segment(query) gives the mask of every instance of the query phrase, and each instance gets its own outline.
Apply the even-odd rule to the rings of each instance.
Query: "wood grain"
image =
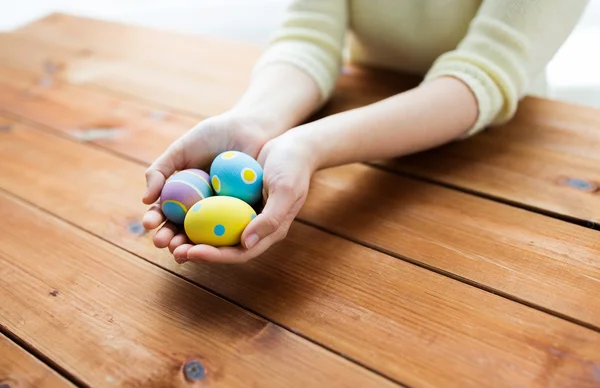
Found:
[[[141,259],[5,194],[0,194],[0,258],[2,275],[0,312],[2,326],[27,342],[86,384],[93,386],[145,387],[234,386],[280,387],[285,386],[391,387],[396,385],[381,377],[215,296]],[[190,381],[182,371],[186,362],[198,360],[205,370],[205,378]]]
[[[89,19],[85,20],[62,14],[55,14],[12,34],[12,42],[21,42],[16,50],[28,57],[34,56],[37,60],[38,69],[49,62],[57,65],[57,75],[72,82],[95,86],[193,112],[205,115],[213,115],[221,112],[233,105],[247,86],[251,70],[261,51],[258,47],[216,38],[206,38],[129,26]],[[30,38],[41,39],[47,47],[33,54],[27,54],[22,47],[35,45]],[[20,61],[19,57],[12,57],[13,64]],[[6,42],[0,45],[0,51],[5,49]],[[81,39],[72,35],[79,35]]]
[[[4,336],[0,334],[0,387],[15,388],[65,388],[74,387],[74,385],[34,357],[29,353]]]
[[[581,107],[540,99],[529,98],[523,101],[515,117],[509,124],[488,130],[465,141],[453,143],[437,149],[392,161],[379,161],[375,163],[388,169],[422,177],[490,197],[496,198],[528,208],[581,222],[591,227],[600,228],[600,171],[598,167],[600,160],[600,109]]]
[[[55,69],[53,76],[75,84],[81,84],[160,104],[181,111],[204,116],[214,115],[230,108],[244,92],[253,65],[260,55],[261,48],[244,43],[157,30],[60,14],[54,14],[12,33],[0,37],[0,57],[5,64],[38,72],[45,73],[48,67]],[[313,119],[376,101],[418,85],[420,77],[382,70],[374,71],[365,67],[347,65],[343,70],[340,81],[332,99]]]
[[[596,232],[493,202],[358,165],[320,172],[315,178],[309,199],[300,215],[300,219],[333,231],[348,238],[413,261],[491,290],[600,328],[600,303],[586,303],[600,296],[600,265],[594,258],[600,256],[600,248]],[[149,163],[197,119],[173,114],[162,120],[151,119],[151,109],[79,87],[58,82],[50,88],[42,89],[32,100],[25,92],[34,82],[20,71],[0,67],[0,104],[14,114],[45,125],[64,134],[78,138],[80,133],[73,128],[84,128],[95,119],[119,123],[117,135],[92,141],[125,156]]]
[[[600,174],[597,169],[600,141],[600,110],[533,98],[525,98],[515,118],[507,125],[489,130],[467,141],[454,143],[442,148],[393,161],[376,161],[387,169],[414,175],[489,197],[600,228]],[[93,74],[87,78],[107,88],[157,102],[190,112],[210,115],[227,109],[240,94],[232,93],[226,98],[214,96],[210,90],[195,83],[200,78],[216,79],[204,66],[186,67],[187,85],[197,85],[186,91],[178,89],[181,82],[174,79],[181,63],[196,63],[198,52],[195,47],[206,47],[206,51],[221,58],[230,47],[226,45],[219,51],[221,41],[85,19],[57,14],[19,30],[19,37],[34,38],[44,43],[35,55],[23,50],[23,41],[16,49],[0,44],[0,51],[10,49],[23,55],[23,62],[51,47],[63,59],[66,64],[65,78],[71,81],[79,79],[78,74]],[[354,68],[348,68],[338,84],[337,90],[331,103],[314,118],[364,105],[400,92],[418,84],[418,79],[388,72]],[[247,47],[238,57],[243,65],[231,69],[231,73],[248,74],[259,50],[246,44],[237,44],[236,49]],[[102,36],[121,36],[126,33],[132,35],[124,44],[116,45]],[[74,58],[76,52],[94,50],[95,55],[82,63]],[[150,68],[137,69],[138,63],[151,63],[156,72],[149,75]],[[225,60],[217,65],[212,64],[207,68],[238,66]],[[149,42],[159,41],[161,50],[152,50]],[[111,66],[102,66],[105,57],[110,57]],[[230,86],[229,81],[219,81],[227,91]],[[199,99],[207,97],[212,100],[204,104]],[[135,85],[129,85],[138,75],[140,79]],[[17,61],[20,55],[11,55],[11,61]],[[169,90],[177,90],[177,95],[171,95]],[[129,69],[137,74],[128,74]],[[190,58],[187,62],[179,58]]]
[[[175,114],[158,108],[154,109],[149,107],[78,86],[56,81],[49,85],[40,85],[39,78],[30,72],[0,65],[0,111],[4,111],[13,116],[21,117],[48,127],[83,142],[92,143],[103,146],[128,157],[150,162],[164,151],[168,145],[195,125],[201,118],[194,118]]]
[[[144,209],[139,200],[143,182],[143,167],[98,150],[55,137],[29,127],[13,123],[12,130],[3,132],[0,147],[3,157],[0,161],[1,187],[105,239],[208,287],[262,315],[409,386],[538,386],[559,385],[593,386],[598,383],[597,369],[600,364],[600,334],[582,327],[355,244],[307,226],[295,223],[287,240],[260,258],[244,266],[208,266],[188,264],[178,267],[166,252],[159,252],[150,245],[150,235],[139,235],[130,225],[141,216]],[[118,273],[137,286],[148,282],[129,270],[118,269]],[[145,299],[137,299],[126,308],[139,318],[136,305]],[[85,267],[87,274],[103,273],[99,269]],[[111,284],[111,274],[95,284]],[[125,259],[105,264],[112,268]],[[28,222],[22,218],[22,225],[11,229],[25,228]],[[212,307],[198,307],[207,315]],[[239,331],[226,325],[222,330]],[[176,300],[171,300],[160,308],[164,309]]]

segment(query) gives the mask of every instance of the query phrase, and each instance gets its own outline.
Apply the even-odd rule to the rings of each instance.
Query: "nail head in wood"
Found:
[[[197,360],[188,361],[184,366],[183,370],[185,377],[188,381],[195,381],[203,379],[205,376],[205,370],[202,364]]]
[[[579,190],[588,191],[593,191],[597,190],[597,186],[591,182],[588,181],[583,179],[573,178],[569,178],[566,183],[570,186]]]
[[[130,232],[131,233],[135,235],[141,235],[145,233],[145,229],[141,223],[137,221],[134,221],[129,224],[128,228]]]

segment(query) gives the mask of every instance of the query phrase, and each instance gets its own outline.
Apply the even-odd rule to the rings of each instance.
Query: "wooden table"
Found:
[[[0,266],[0,388],[92,386],[145,387],[600,387],[600,110],[527,97],[512,122],[467,140],[400,160],[351,165],[319,172],[313,179],[309,198],[285,241],[247,265],[176,264],[168,252],[156,249],[140,224],[145,168],[165,147],[202,118],[227,110],[244,89],[259,48],[218,39],[188,36],[55,14],[0,38]],[[360,106],[415,86],[418,79],[359,68],[346,68],[334,98],[320,115]]]

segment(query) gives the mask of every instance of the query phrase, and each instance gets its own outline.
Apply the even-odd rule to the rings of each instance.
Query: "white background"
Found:
[[[264,44],[272,31],[276,28],[279,18],[289,0],[0,0],[0,31],[8,31],[52,12],[57,11],[97,18],[194,34],[215,35],[260,44]],[[600,107],[600,0],[590,0],[590,4],[579,25],[549,65],[547,70],[552,98],[588,105]]]

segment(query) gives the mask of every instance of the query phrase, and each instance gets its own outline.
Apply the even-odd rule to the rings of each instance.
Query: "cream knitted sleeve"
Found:
[[[587,5],[588,0],[484,0],[466,35],[456,49],[440,56],[426,75],[425,82],[441,76],[452,76],[462,80],[472,89],[478,103],[479,114],[476,123],[463,137],[470,136],[487,126],[506,122],[514,115],[518,102],[527,92],[534,78],[541,73],[571,32]]]
[[[333,91],[341,70],[344,40],[348,22],[348,12],[346,0],[293,0],[287,9],[282,25],[271,40],[268,48],[260,58],[255,67],[255,71],[271,63],[288,63],[296,66],[315,80],[321,92],[322,102],[326,101]]]

